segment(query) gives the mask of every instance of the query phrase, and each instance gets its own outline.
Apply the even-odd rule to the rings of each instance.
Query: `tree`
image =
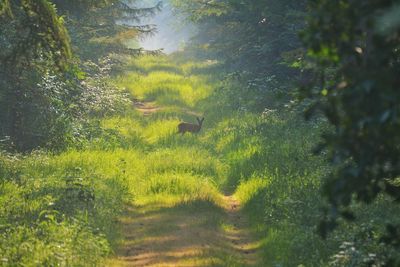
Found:
[[[315,78],[311,86],[303,88],[304,96],[312,98],[314,101],[308,112],[321,111],[334,127],[334,131],[325,133],[321,149],[328,151],[330,160],[336,168],[328,177],[324,187],[324,194],[332,206],[326,213],[326,217],[320,228],[323,235],[337,226],[337,218],[342,217],[353,220],[354,216],[350,207],[353,202],[371,203],[382,193],[390,196],[395,201],[400,201],[400,136],[399,132],[400,126],[400,24],[398,19],[400,11],[397,1],[373,1],[351,0],[340,1],[320,0],[309,1],[310,11],[307,28],[302,35],[312,61]],[[398,247],[400,243],[400,227],[389,223],[385,241]]]
[[[62,103],[62,99],[68,99],[69,92],[62,88],[63,93],[58,94],[58,101],[50,100],[55,90],[61,90],[61,81],[54,81],[58,86],[51,85],[53,92],[47,91],[42,78],[49,77],[58,72],[69,72],[69,61],[72,56],[69,37],[64,25],[63,19],[57,15],[54,5],[46,0],[25,0],[21,1],[11,0],[4,0],[0,5],[0,34],[1,38],[0,45],[0,104],[1,108],[0,119],[0,135],[7,137],[16,149],[21,150],[27,149],[32,145],[39,145],[56,133],[52,130],[61,126],[55,122],[55,113],[69,102]],[[45,120],[53,122],[53,126],[49,128],[49,124]],[[54,69],[53,74],[46,69]],[[44,134],[39,131],[47,128]],[[41,84],[44,86],[39,88],[37,84]]]
[[[270,91],[286,97],[290,88],[294,87],[292,83],[299,77],[299,70],[295,64],[302,52],[298,31],[304,27],[305,1],[281,0],[255,1],[251,0],[241,1],[234,0],[218,1],[188,1],[174,0],[173,4],[198,26],[199,32],[192,42],[196,50],[202,51],[204,57],[211,57],[221,61],[229,72],[236,72],[236,76],[240,76],[247,91],[243,95],[256,95],[257,101],[254,107],[260,110],[277,104],[277,101],[271,101]]]
[[[112,53],[137,54],[141,52],[141,49],[130,49],[125,45],[128,40],[141,38],[145,35],[151,34],[156,30],[154,25],[140,24],[142,18],[155,15],[162,7],[162,3],[160,2],[154,6],[143,8],[135,8],[136,0],[109,0],[95,1],[87,0],[83,1],[75,0],[67,2],[63,0],[53,0],[61,14],[65,14],[68,19],[67,26],[72,37],[72,44],[76,46],[75,53],[83,59],[97,59]]]

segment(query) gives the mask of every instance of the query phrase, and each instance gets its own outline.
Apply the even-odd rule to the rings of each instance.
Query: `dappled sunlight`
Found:
[[[230,261],[233,265],[248,266],[256,263],[253,256],[259,245],[252,240],[250,231],[237,217],[233,218],[231,216],[241,216],[232,211],[226,211],[222,206],[229,205],[226,203],[219,207],[207,201],[193,200],[192,202],[171,204],[167,201],[163,204],[148,203],[143,205],[129,208],[121,220],[126,238],[117,252],[118,257],[110,262],[111,266],[212,266],[226,263]],[[229,231],[220,224],[224,221],[228,221],[236,228]],[[241,227],[240,231],[236,227]]]

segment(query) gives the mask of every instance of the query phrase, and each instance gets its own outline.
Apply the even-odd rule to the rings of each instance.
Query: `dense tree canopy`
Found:
[[[8,68],[13,65],[23,58],[27,61],[37,58],[41,55],[45,56],[60,65],[71,57],[71,52],[69,42],[70,41],[62,18],[58,17],[54,5],[47,1],[16,1],[6,0],[2,5],[1,22],[2,38],[3,36],[0,58],[3,67]],[[23,28],[23,32],[16,31]]]
[[[276,63],[282,60],[282,53],[291,51],[299,48],[300,44],[297,34],[298,30],[303,27],[303,19],[305,8],[305,1],[184,1],[174,0],[175,6],[183,10],[189,18],[199,24],[199,34],[195,39],[199,49],[203,48],[208,54],[212,53],[224,60],[233,69],[243,69],[262,72],[272,71],[272,66],[276,67]]]

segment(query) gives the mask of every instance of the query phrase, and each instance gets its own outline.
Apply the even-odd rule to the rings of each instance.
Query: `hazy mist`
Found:
[[[168,54],[178,50],[184,47],[186,42],[192,37],[195,30],[194,26],[189,24],[185,18],[174,13],[173,7],[170,5],[169,1],[162,1],[163,5],[162,10],[153,17],[142,20],[142,24],[154,24],[158,30],[153,35],[142,38],[139,42],[139,46],[147,50],[154,50],[163,49],[164,52]],[[159,0],[149,0],[149,1],[138,2],[139,6],[144,7],[154,6]]]

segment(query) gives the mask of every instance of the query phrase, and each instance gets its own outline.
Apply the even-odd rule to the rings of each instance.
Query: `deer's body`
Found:
[[[187,132],[195,133],[199,132],[202,126],[202,124],[204,120],[204,118],[200,119],[197,117],[198,124],[189,123],[187,122],[183,122],[178,125],[178,133],[181,133],[182,135]]]

